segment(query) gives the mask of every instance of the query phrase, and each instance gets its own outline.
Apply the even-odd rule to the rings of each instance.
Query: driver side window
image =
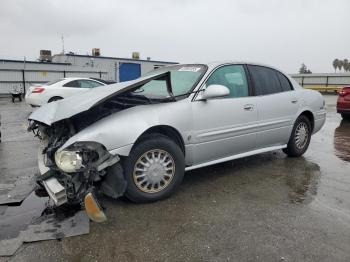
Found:
[[[206,83],[206,86],[213,85],[213,84],[218,85],[223,85],[227,87],[230,91],[230,95],[224,98],[231,98],[244,97],[249,96],[248,84],[244,68],[242,65],[229,65],[221,67],[214,72],[209,78]]]

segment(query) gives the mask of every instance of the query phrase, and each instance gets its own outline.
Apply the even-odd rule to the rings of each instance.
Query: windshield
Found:
[[[171,82],[173,94],[176,98],[176,96],[188,95],[192,90],[204,74],[208,68],[204,65],[196,64],[190,64],[186,65],[178,65],[162,67],[148,73],[144,76],[149,76],[158,74],[170,71]],[[164,98],[170,96],[167,91],[167,86],[165,80],[152,80],[133,92],[141,95],[141,94],[149,98]]]

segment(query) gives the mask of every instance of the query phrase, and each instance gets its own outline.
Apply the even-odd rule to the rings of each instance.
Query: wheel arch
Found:
[[[310,110],[305,110],[299,114],[299,116],[303,115],[307,117],[309,120],[311,124],[311,129],[312,129],[311,131],[315,130],[314,129],[315,120],[314,115]]]
[[[171,126],[167,125],[157,125],[149,128],[142,133],[137,139],[134,144],[134,146],[141,142],[142,141],[149,135],[154,134],[160,134],[164,135],[168,137],[178,145],[182,151],[185,157],[185,146],[183,138],[178,130]]]
[[[55,95],[49,98],[47,103],[49,103],[55,101],[65,99],[63,97],[58,95]]]

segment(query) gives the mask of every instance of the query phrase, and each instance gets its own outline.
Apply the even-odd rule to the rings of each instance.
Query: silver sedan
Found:
[[[41,140],[42,145],[39,151],[39,167],[42,174],[38,179],[57,205],[69,203],[85,202],[85,207],[90,217],[96,221],[103,221],[105,217],[98,204],[97,198],[100,193],[116,198],[123,195],[135,202],[147,202],[161,200],[172,194],[180,185],[185,171],[264,152],[281,149],[290,157],[300,157],[308,148],[312,134],[320,130],[324,124],[326,116],[325,103],[320,93],[302,88],[290,77],[279,70],[266,65],[236,62],[195,64],[176,65],[160,68],[137,80],[96,88],[79,96],[72,97],[45,105],[30,116],[30,128]]]

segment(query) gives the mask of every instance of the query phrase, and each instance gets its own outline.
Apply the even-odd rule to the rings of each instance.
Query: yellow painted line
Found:
[[[327,86],[317,85],[304,85],[304,88],[307,89],[315,90],[320,91],[330,91],[337,92],[343,88],[343,86],[329,86],[325,87]]]

